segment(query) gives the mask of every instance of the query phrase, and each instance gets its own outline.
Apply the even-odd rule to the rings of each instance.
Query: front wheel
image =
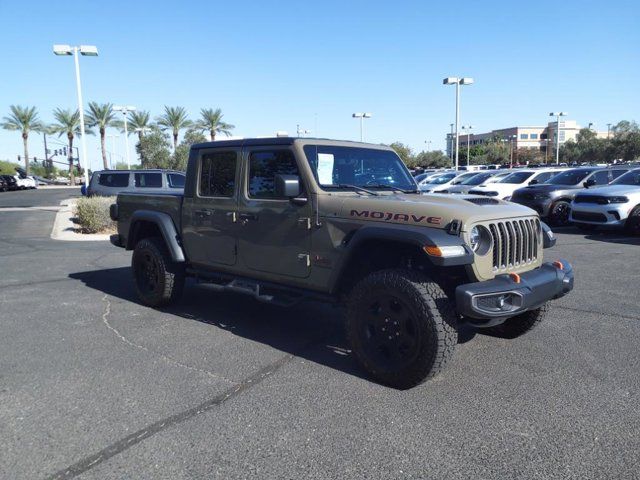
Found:
[[[542,322],[547,312],[547,306],[546,304],[539,308],[526,312],[508,319],[502,324],[484,329],[486,332],[499,337],[511,339],[516,338],[526,333],[534,328]]]
[[[625,223],[625,228],[627,232],[633,235],[640,236],[640,205],[634,208],[629,215]]]
[[[401,389],[411,388],[436,375],[446,364],[453,354],[458,338],[455,308],[442,289],[424,274],[409,270],[383,270],[369,275],[355,285],[347,300],[347,335],[357,360],[374,379],[384,384]]]
[[[550,223],[554,226],[565,226],[569,225],[569,218],[571,210],[569,203],[561,200],[554,203],[551,208],[549,215]]]
[[[185,280],[184,269],[181,264],[174,263],[162,238],[153,237],[140,240],[136,245],[132,257],[132,266],[137,294],[141,301],[146,305],[153,307],[157,307],[170,304],[178,299],[182,292]]]

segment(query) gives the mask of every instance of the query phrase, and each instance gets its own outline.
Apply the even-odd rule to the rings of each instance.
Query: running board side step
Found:
[[[289,307],[307,299],[316,299],[321,298],[326,302],[328,296],[317,292],[312,292],[280,285],[273,285],[252,279],[227,275],[221,273],[192,269],[187,269],[187,274],[193,277],[200,283],[206,284],[207,287],[219,292],[230,292],[248,295],[261,302],[268,303],[285,307]]]

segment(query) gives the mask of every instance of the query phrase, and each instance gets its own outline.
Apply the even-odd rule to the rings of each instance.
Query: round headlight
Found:
[[[470,232],[469,241],[471,247],[474,252],[479,255],[486,255],[489,251],[491,247],[492,242],[491,235],[487,228],[483,226],[479,225],[472,228]]]
[[[477,251],[478,247],[480,246],[481,238],[480,230],[478,226],[474,226],[471,231],[470,234],[470,245],[473,251]]]

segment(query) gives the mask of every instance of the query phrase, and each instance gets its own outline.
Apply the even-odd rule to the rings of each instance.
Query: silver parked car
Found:
[[[180,171],[151,169],[144,170],[106,170],[94,172],[91,177],[88,188],[82,187],[82,191],[83,195],[92,196],[115,196],[120,192],[143,191],[149,193],[155,193],[180,190],[184,189],[185,179],[185,173]]]

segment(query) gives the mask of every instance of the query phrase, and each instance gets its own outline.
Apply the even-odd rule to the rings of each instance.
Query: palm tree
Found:
[[[174,152],[177,147],[177,145],[179,130],[192,126],[193,122],[188,119],[188,115],[184,107],[171,107],[165,106],[165,113],[157,118],[156,121],[162,130],[172,130]]]
[[[90,127],[97,127],[99,131],[101,144],[101,150],[104,168],[108,170],[109,166],[107,159],[105,138],[107,127],[114,126],[114,122],[116,121],[116,116],[111,103],[99,104],[96,102],[89,102],[89,107],[86,112],[86,124]]]
[[[3,118],[3,121],[0,125],[5,129],[15,131],[21,131],[23,142],[26,175],[29,175],[29,163],[28,138],[30,131],[40,131],[45,127],[39,119],[36,107],[22,107],[18,105],[10,105],[10,115]]]
[[[69,171],[70,181],[71,185],[75,185],[75,180],[73,172],[73,143],[75,136],[80,135],[80,115],[77,109],[74,113],[70,110],[57,108],[53,113],[56,123],[49,126],[49,131],[53,134],[58,134],[59,137],[66,133],[68,141],[68,151]],[[85,129],[85,134],[92,134],[90,130]]]
[[[139,142],[144,135],[145,131],[150,130],[152,126],[151,118],[149,112],[144,110],[132,112],[130,117],[128,120],[128,127],[129,131],[135,131],[138,135]]]
[[[216,134],[220,133],[230,137],[231,131],[235,126],[222,121],[223,115],[220,108],[214,109],[209,109],[201,109],[200,113],[201,117],[197,124],[197,128],[203,131],[203,132],[208,131],[210,136],[211,141],[215,141]]]

